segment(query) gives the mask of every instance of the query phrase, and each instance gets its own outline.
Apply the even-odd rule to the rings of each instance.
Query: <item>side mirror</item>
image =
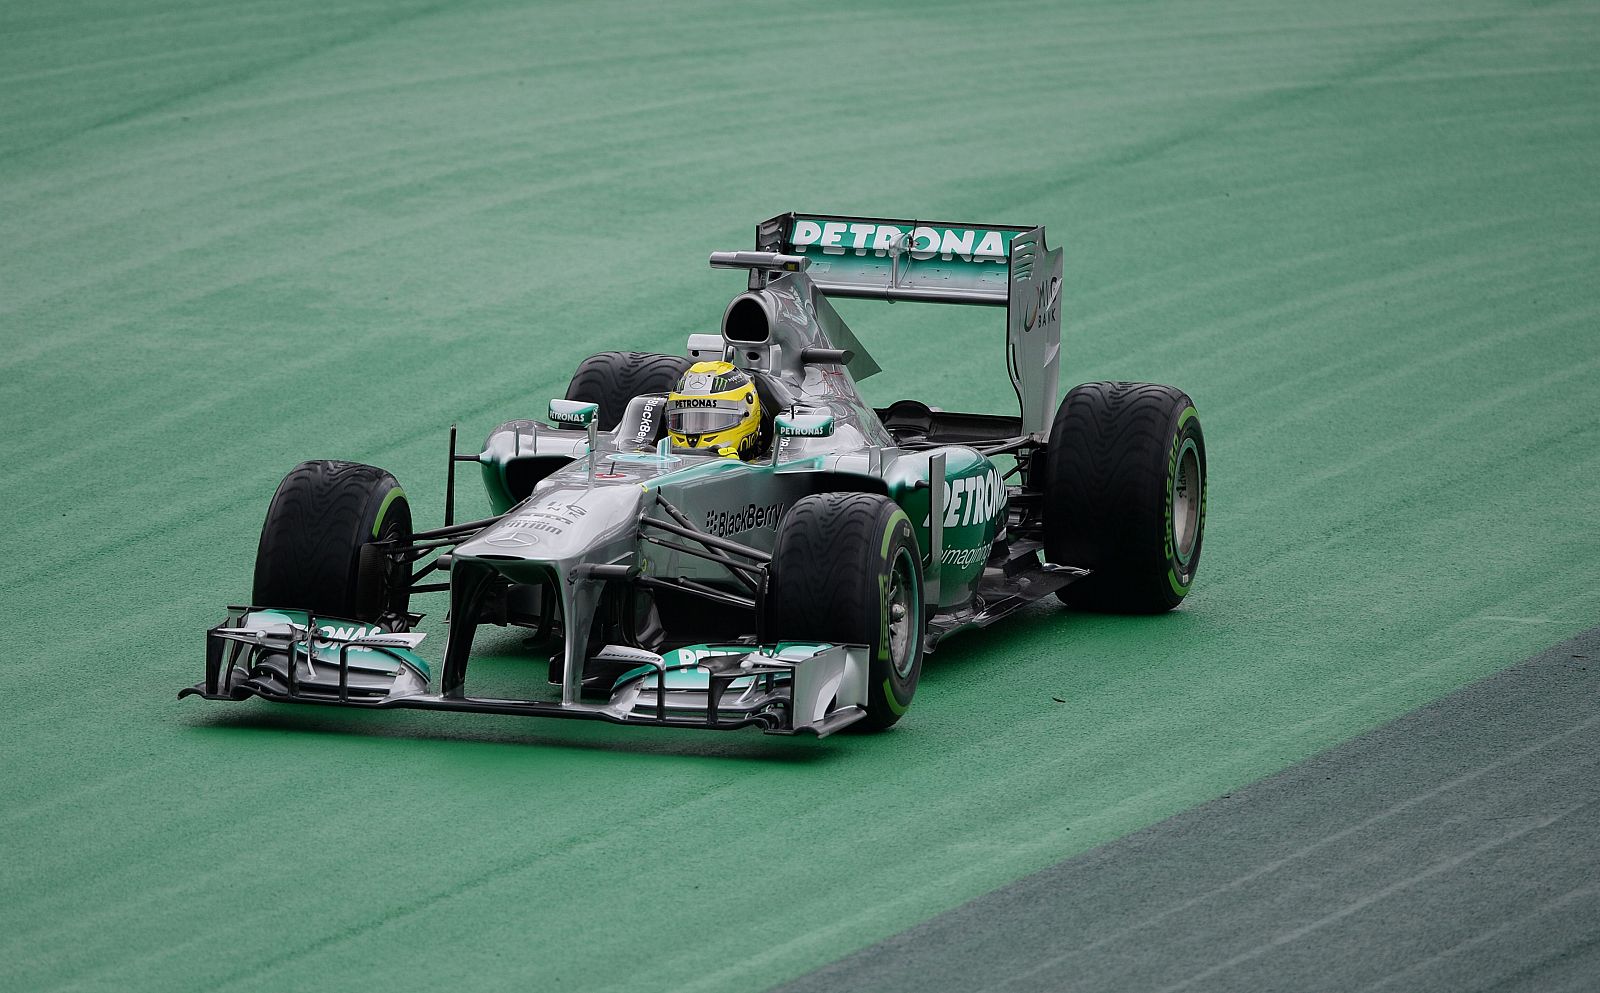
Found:
[[[773,420],[776,433],[780,438],[785,437],[823,438],[833,436],[835,420],[831,414],[795,414],[778,416]]]
[[[598,403],[561,399],[553,399],[549,401],[548,420],[557,425],[568,425],[587,426],[594,422],[598,413]]]

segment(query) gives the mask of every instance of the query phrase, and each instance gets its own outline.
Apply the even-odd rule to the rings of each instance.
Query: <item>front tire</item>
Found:
[[[1060,598],[1074,606],[1115,613],[1156,614],[1176,607],[1189,592],[1198,566],[1204,531],[1207,481],[1204,436],[1192,399],[1174,387],[1141,383],[1103,382],[1076,386],[1062,401],[1051,430],[1043,484],[1045,547],[1050,562],[1092,569],[1092,575],[1062,589]]]
[[[363,548],[381,541],[410,539],[413,524],[408,502],[395,477],[383,469],[349,462],[323,460],[303,462],[286,476],[272,498],[261,535],[255,567],[252,602],[256,606],[301,609],[320,615],[378,623],[392,629],[403,629],[408,622],[410,565],[367,551],[367,565],[363,570]]]
[[[632,399],[643,394],[668,392],[674,388],[691,363],[688,358],[663,354],[626,351],[612,351],[595,354],[580,364],[569,385],[565,399],[598,403],[597,428],[605,432],[615,429]]]
[[[868,645],[870,659],[867,716],[850,728],[877,732],[895,724],[909,707],[919,680],[923,657],[924,611],[921,561],[909,518],[893,501],[881,495],[866,493],[831,493],[806,496],[797,501],[779,524],[765,597],[767,640],[811,640]]]

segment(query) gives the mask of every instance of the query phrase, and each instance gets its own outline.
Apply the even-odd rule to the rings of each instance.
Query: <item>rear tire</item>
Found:
[[[1115,613],[1159,613],[1176,607],[1190,591],[1199,561],[1205,521],[1206,459],[1203,432],[1191,398],[1174,387],[1140,383],[1104,382],[1078,385],[1062,401],[1051,430],[1043,489],[1046,556],[1053,562],[1092,569],[1093,574],[1062,589],[1060,599],[1074,606]]]
[[[692,363],[688,358],[662,354],[625,351],[600,352],[582,362],[573,376],[565,399],[598,403],[597,428],[609,432],[616,427],[631,400],[643,394],[668,392],[673,389]]]
[[[315,614],[382,624],[393,630],[404,629],[408,622],[410,565],[367,552],[367,568],[362,568],[363,548],[380,540],[410,540],[412,520],[408,502],[395,477],[383,469],[349,462],[324,460],[303,462],[284,478],[271,501],[258,546],[252,597],[253,605],[307,610]]]
[[[909,707],[919,680],[923,657],[924,612],[921,562],[909,517],[888,497],[867,493],[827,493],[802,497],[782,519],[777,533],[765,596],[766,640],[867,644],[870,657],[867,716],[849,728],[876,732],[894,725]]]

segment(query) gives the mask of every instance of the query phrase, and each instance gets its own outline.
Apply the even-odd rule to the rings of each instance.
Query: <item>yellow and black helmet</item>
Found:
[[[749,458],[756,455],[760,439],[761,410],[759,397],[748,375],[730,363],[723,361],[696,362],[682,377],[674,390],[669,393],[666,408],[666,422],[673,446],[712,449],[727,457]]]

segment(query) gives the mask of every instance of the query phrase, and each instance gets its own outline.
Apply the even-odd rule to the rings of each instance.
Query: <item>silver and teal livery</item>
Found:
[[[600,427],[600,402],[553,400],[546,421],[514,420],[494,429],[476,456],[451,454],[451,496],[456,463],[477,462],[495,516],[362,546],[350,582],[378,584],[376,562],[407,563],[411,591],[448,590],[450,623],[437,669],[414,652],[420,636],[404,634],[418,616],[390,611],[381,622],[325,617],[275,604],[241,606],[210,632],[207,679],[189,691],[206,697],[575,717],[631,724],[712,728],[755,726],[768,733],[826,735],[867,718],[877,704],[903,712],[910,690],[877,692],[885,663],[913,688],[921,654],[958,629],[987,624],[1091,574],[1081,563],[1052,561],[1046,552],[1048,500],[1039,483],[1058,413],[1063,253],[1046,248],[1044,228],[786,213],[759,224],[755,250],[713,253],[711,265],[744,272],[747,286],[723,310],[719,333],[690,335],[684,360],[723,359],[745,370],[757,385],[765,416],[763,454],[746,462],[671,448],[665,433],[661,390],[630,395],[616,424]],[[893,502],[909,522],[916,562],[885,571],[880,593],[883,637],[869,644],[771,638],[768,571],[793,507],[817,494],[868,493]],[[874,409],[857,386],[880,367],[829,301],[838,296],[990,306],[1007,314],[1003,351],[1020,407],[1017,415],[953,414],[911,399]],[[526,626],[550,637],[551,696],[540,700],[488,699],[467,692],[466,677],[475,630],[484,623]],[[1168,506],[1203,506],[1203,451],[1183,463],[1189,488]],[[1204,518],[1177,521],[1179,539],[1196,532]],[[1187,562],[1198,553],[1193,541],[1172,553]],[[892,559],[890,530],[883,532],[883,555]]]

